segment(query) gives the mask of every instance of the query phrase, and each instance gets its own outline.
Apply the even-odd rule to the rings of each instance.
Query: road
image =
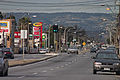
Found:
[[[113,73],[101,73],[101,72],[97,74],[92,74],[92,62],[91,55],[92,57],[93,53],[87,53],[78,55],[74,55],[62,53],[58,56],[53,58],[46,61],[44,61],[28,65],[22,66],[20,66],[9,68],[9,76],[7,77],[0,77],[0,80],[119,80],[120,76],[116,75]]]

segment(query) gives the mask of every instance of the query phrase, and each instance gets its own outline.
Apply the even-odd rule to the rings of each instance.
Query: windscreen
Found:
[[[2,58],[3,54],[0,50],[0,58]]]
[[[98,53],[96,57],[102,59],[118,59],[118,58],[117,54],[107,53]]]

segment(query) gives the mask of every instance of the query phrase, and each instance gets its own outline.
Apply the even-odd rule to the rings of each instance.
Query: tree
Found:
[[[28,17],[24,17],[18,20],[20,21],[18,22],[19,26],[19,30],[23,29],[24,30],[28,30],[28,26],[30,22],[31,23],[32,22],[30,18]]]
[[[0,14],[0,19],[3,19],[3,16],[1,11]]]
[[[7,16],[7,19],[14,19],[15,21],[14,20],[15,27],[15,31],[17,31],[18,30],[16,26],[17,26],[17,24],[15,16],[11,14],[8,18]]]

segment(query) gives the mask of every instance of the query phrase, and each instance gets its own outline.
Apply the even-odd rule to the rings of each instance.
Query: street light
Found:
[[[67,27],[66,29],[65,27],[64,34],[64,45],[66,45],[66,38],[67,28],[69,32],[69,29],[76,29],[73,27]]]

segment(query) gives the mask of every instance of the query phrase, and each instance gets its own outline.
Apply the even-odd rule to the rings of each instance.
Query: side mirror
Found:
[[[93,56],[90,58],[95,59],[97,58]]]
[[[10,57],[4,56],[4,59],[8,59]]]

